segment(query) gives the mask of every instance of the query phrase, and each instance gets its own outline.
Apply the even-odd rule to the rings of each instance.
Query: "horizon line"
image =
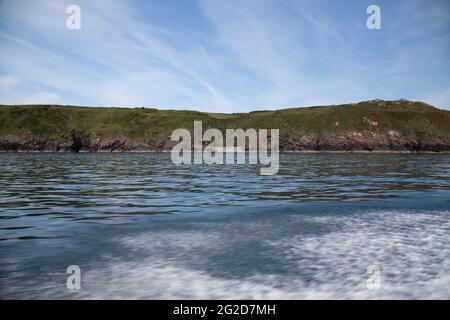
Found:
[[[428,105],[434,108],[445,111],[450,111],[450,109],[445,108],[436,106],[424,101],[420,100],[411,100],[403,98],[393,100],[389,100],[374,98],[375,99],[364,100],[356,102],[351,102],[336,104],[327,104],[321,105],[317,104],[300,106],[294,106],[282,107],[271,109],[255,109],[251,111],[243,112],[233,112],[229,113],[225,112],[200,111],[196,109],[181,109],[165,108],[161,109],[157,107],[153,106],[122,106],[118,105],[108,106],[81,105],[71,104],[39,103],[34,104],[30,103],[24,104],[6,104],[0,103],[0,107],[13,107],[50,106],[68,107],[91,108],[100,108],[135,109],[154,109],[158,111],[185,111],[205,113],[218,114],[241,114],[257,112],[273,112],[292,109],[310,108],[321,107],[335,107],[353,105],[370,102],[400,102],[423,103]]]

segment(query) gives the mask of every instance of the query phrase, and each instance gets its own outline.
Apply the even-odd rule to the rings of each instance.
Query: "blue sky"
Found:
[[[420,100],[450,110],[450,0],[401,0],[397,1],[331,0],[149,0],[145,1],[79,0],[0,0],[0,104],[45,103],[103,106],[144,106],[165,109],[189,109],[214,112],[241,112],[254,110],[353,102],[377,98]],[[382,30],[368,30],[366,8],[374,3],[381,8]],[[81,7],[81,30],[66,29],[67,8],[71,3]]]

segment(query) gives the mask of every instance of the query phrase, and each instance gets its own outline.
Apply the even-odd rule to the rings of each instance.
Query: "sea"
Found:
[[[0,153],[0,299],[450,299],[450,154],[281,154],[279,174],[262,177],[258,165],[174,165],[168,153]]]

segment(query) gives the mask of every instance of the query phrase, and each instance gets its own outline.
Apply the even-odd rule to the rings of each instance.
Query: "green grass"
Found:
[[[392,130],[404,135],[421,137],[431,135],[450,138],[450,112],[438,109],[421,102],[386,102],[384,106],[379,106],[377,100],[348,105],[300,108],[232,114],[205,113],[193,111],[160,110],[145,108],[111,108],[41,105],[12,106],[6,105],[0,106],[0,136],[13,135],[19,136],[28,135],[43,136],[52,138],[65,137],[74,129],[99,137],[126,137],[139,141],[150,141],[169,137],[172,131],[177,128],[186,128],[192,130],[194,120],[202,120],[204,129],[210,127],[222,129],[231,128],[280,129],[281,135],[317,134],[315,135],[342,134],[354,132],[368,133],[372,132],[384,134]]]

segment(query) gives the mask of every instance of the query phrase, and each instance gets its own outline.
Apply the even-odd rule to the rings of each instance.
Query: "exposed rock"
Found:
[[[377,121],[373,121],[366,117],[363,117],[363,121],[367,123],[370,127],[374,127],[378,126],[378,122]]]
[[[415,152],[437,152],[450,151],[450,140],[442,137],[426,136],[419,140],[414,137],[402,136],[393,130],[385,134],[353,132],[346,134],[330,134],[323,136],[312,134],[304,135],[300,134],[291,136],[284,134],[280,134],[280,152],[321,151],[339,151],[343,152],[374,151]],[[21,137],[9,135],[0,139],[0,151],[7,151],[14,152],[18,151],[41,152],[134,152],[157,151],[169,151],[177,142],[168,140],[150,143],[131,140],[125,137],[109,138],[91,137],[79,131],[72,131],[69,139],[55,139],[32,136]]]
[[[343,135],[338,135],[332,134],[321,137],[314,135],[302,135],[295,137],[284,136],[280,137],[280,151],[285,152],[318,151],[354,152],[363,151],[382,151],[405,152],[437,152],[450,151],[450,140],[441,138],[428,137],[419,141],[412,137],[402,137],[397,135],[387,134],[377,134],[373,133],[369,135],[364,135],[353,131],[351,134]]]

